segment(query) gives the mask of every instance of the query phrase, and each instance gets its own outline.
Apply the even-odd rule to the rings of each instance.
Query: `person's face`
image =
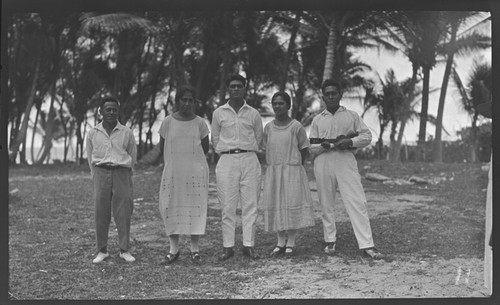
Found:
[[[229,94],[231,99],[240,99],[244,98],[245,90],[245,89],[242,82],[237,80],[232,80],[229,85]]]
[[[337,87],[333,86],[329,86],[324,89],[324,90],[322,98],[326,105],[327,109],[335,109],[339,107],[339,103],[342,96],[342,93]]]
[[[118,113],[119,109],[117,103],[109,101],[109,102],[104,103],[103,107],[101,107],[99,111],[102,116],[104,121],[110,124],[114,124],[117,122],[118,118]]]
[[[190,92],[185,92],[182,96],[179,101],[179,111],[184,115],[189,115],[193,113],[194,113],[195,104],[195,100],[192,93]]]
[[[283,115],[288,113],[288,105],[286,101],[281,96],[277,96],[271,102],[273,110],[276,116],[278,116]]]

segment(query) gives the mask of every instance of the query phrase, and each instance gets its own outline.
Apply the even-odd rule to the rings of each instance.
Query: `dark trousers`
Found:
[[[109,227],[112,213],[118,232],[120,250],[129,250],[130,229],[131,217],[133,210],[133,192],[131,172],[131,168],[120,167],[109,169],[98,167],[94,167],[93,175],[95,202],[95,218],[96,240],[98,250],[107,246]]]

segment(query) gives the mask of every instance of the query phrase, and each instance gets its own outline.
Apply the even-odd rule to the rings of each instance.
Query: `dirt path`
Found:
[[[483,261],[478,258],[458,258],[446,260],[431,255],[423,260],[408,256],[394,256],[390,262],[382,261],[364,261],[360,259],[347,260],[342,254],[331,257],[323,255],[313,255],[306,260],[282,259],[263,259],[256,263],[250,263],[254,268],[239,270],[221,268],[221,275],[238,275],[249,280],[241,281],[230,298],[295,298],[413,298],[486,297],[487,293],[483,283]],[[421,195],[405,195],[390,196],[366,190],[370,218],[374,219],[386,215],[402,214],[411,209],[418,209],[423,213],[432,212],[428,205],[434,198]],[[131,230],[132,237],[138,241],[147,243],[148,248],[164,249],[165,245],[162,228],[156,219],[133,224]],[[215,193],[215,185],[210,183],[209,209],[220,209]],[[335,207],[337,221],[348,221],[348,216],[343,205],[339,202]],[[91,179],[86,173],[50,178],[61,179]],[[47,179],[43,176],[11,177],[10,182],[29,180]],[[146,205],[157,206],[157,202],[152,200],[136,198],[136,205]],[[313,181],[311,187],[315,203],[316,217],[320,217],[318,202]],[[258,220],[258,226],[263,226],[262,212]],[[110,235],[117,234],[112,231]],[[201,240],[206,243],[211,241]],[[221,220],[217,218],[213,222]]]
[[[483,263],[482,259],[458,258],[450,260],[439,259],[434,256],[420,260],[413,257],[394,257],[391,262],[379,261],[347,260],[338,256],[311,256],[309,260],[298,263],[291,259],[265,259],[263,264],[246,271],[223,271],[222,275],[239,275],[243,278],[252,277],[251,281],[241,282],[239,291],[234,293],[230,298],[390,298],[484,297],[488,295],[483,284]],[[389,196],[375,193],[368,190],[366,194],[368,203],[370,218],[401,214],[408,210],[418,208],[424,213],[428,203],[434,199],[428,196],[407,194],[394,196]],[[163,239],[146,228],[158,225],[144,223],[135,225],[136,239],[147,242],[151,248],[155,246],[154,242]],[[348,215],[341,202],[335,206],[337,221],[348,221]],[[211,184],[210,189],[209,207],[215,209],[221,208],[215,196],[215,185]],[[317,193],[313,191],[312,194],[315,205],[316,217],[320,217]],[[263,218],[260,212],[257,226],[263,226]],[[145,228],[144,233],[149,232],[149,234],[141,234],[141,227]],[[157,243],[157,247],[164,247],[163,243]],[[316,189],[313,181],[310,189]],[[146,203],[154,205],[157,203]]]
[[[287,259],[270,261],[254,272],[260,275],[255,281],[244,283],[239,295],[234,297],[247,298],[410,298],[422,297],[426,298],[453,297],[483,297],[487,295],[482,285],[482,261],[477,259],[429,260],[416,261],[409,258],[400,257],[390,263],[380,261],[370,264],[360,261],[354,261],[346,262],[337,257],[329,257],[325,259],[318,257],[312,257],[310,261],[298,265]]]

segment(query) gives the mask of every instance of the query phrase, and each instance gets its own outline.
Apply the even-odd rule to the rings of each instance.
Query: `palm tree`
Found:
[[[463,109],[470,115],[472,124],[471,132],[472,132],[471,138],[473,142],[471,148],[471,162],[477,162],[477,149],[478,145],[477,136],[478,129],[477,125],[479,114],[477,107],[480,104],[492,101],[492,72],[491,65],[487,63],[481,63],[475,59],[466,85],[463,83],[460,76],[454,68],[452,72],[455,84],[461,97],[460,102]]]
[[[394,127],[391,136],[393,140],[396,131],[395,127],[399,124],[396,115],[396,109],[404,100],[404,95],[401,84],[397,81],[393,70],[391,69],[386,72],[385,80],[382,80],[379,74],[377,72],[378,82],[382,86],[382,90],[375,90],[375,88],[380,87],[374,82],[368,82],[363,86],[366,93],[364,99],[364,110],[362,116],[362,118],[370,108],[375,108],[378,114],[379,125],[380,129],[379,136],[377,143],[377,153],[378,159],[384,158],[383,151],[383,137],[386,127],[392,122]]]
[[[285,61],[283,65],[282,72],[281,71],[282,77],[279,83],[279,91],[284,91],[285,90],[288,77],[289,69],[295,49],[296,42],[295,41],[298,33],[301,20],[302,12],[298,11],[299,12],[295,12],[295,17],[292,24],[291,32],[288,46],[287,51],[285,57]]]
[[[17,116],[17,120],[18,124],[12,130],[12,134],[10,145],[9,160],[14,163],[19,153],[20,154],[22,163],[26,162],[25,156],[26,148],[26,137],[29,125],[31,111],[37,99],[41,99],[50,86],[48,85],[56,80],[50,71],[52,62],[44,59],[53,55],[51,48],[51,38],[49,34],[52,27],[51,22],[47,16],[42,17],[40,14],[27,14],[12,18],[10,37],[15,48],[8,49],[12,64],[11,69],[14,73],[9,75],[10,80],[9,91],[14,112]]]
[[[328,13],[317,13],[318,19],[322,21],[322,32],[328,32],[326,47],[326,51],[323,74],[322,80],[333,78],[344,79],[346,67],[349,63],[349,59],[350,55],[349,48],[353,47],[358,48],[370,48],[375,47],[363,39],[366,34],[374,31],[386,21],[384,21],[385,15],[381,12],[359,11],[337,11]]]
[[[423,79],[422,96],[420,116],[419,141],[419,145],[422,149],[426,133],[426,126],[428,119],[427,111],[428,107],[430,71],[436,64],[436,55],[438,48],[438,42],[440,42],[446,33],[442,16],[443,12],[435,11],[396,11],[387,13],[386,22],[381,25],[378,30],[370,35],[369,39],[376,42],[380,47],[392,52],[400,52],[404,54],[412,64],[412,75],[405,101],[406,107],[410,105],[415,97],[414,88],[417,82],[417,75],[422,68]]]
[[[473,51],[491,46],[491,37],[476,32],[469,32],[492,19],[490,15],[481,21],[465,31],[457,38],[457,33],[461,25],[472,18],[483,14],[476,12],[446,12],[445,17],[448,23],[450,33],[449,41],[445,41],[442,47],[446,57],[446,64],[439,100],[435,136],[433,146],[433,162],[442,162],[442,143],[441,136],[443,116],[448,83],[450,77],[455,55],[463,56],[468,55]]]

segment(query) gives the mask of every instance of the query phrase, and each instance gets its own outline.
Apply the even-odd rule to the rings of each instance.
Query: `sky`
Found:
[[[457,140],[456,132],[472,124],[469,116],[464,110],[460,108],[459,94],[451,77],[448,86],[444,109],[443,126],[449,134],[442,132],[442,140]],[[383,79],[387,71],[392,68],[398,81],[411,77],[411,64],[404,56],[385,52],[378,53],[373,51],[361,51],[357,53],[360,59],[372,66],[373,70],[377,71]],[[445,62],[437,64],[430,74],[430,90],[439,89],[430,94],[429,99],[429,113],[437,117],[438,102],[444,73]],[[472,69],[472,64],[474,60],[491,63],[491,47],[490,49],[481,52],[477,55],[464,58],[456,58],[457,71],[465,83]],[[407,125],[405,132],[405,140],[409,143],[413,143],[417,140],[419,127],[419,120],[415,119]],[[373,112],[364,116],[365,123],[375,132],[374,137],[378,137],[379,128],[376,114]],[[347,101],[345,106],[354,110],[361,114],[363,109],[360,103],[355,101]],[[427,135],[435,135],[435,125],[427,123]],[[420,105],[417,105],[417,111],[420,111]]]

